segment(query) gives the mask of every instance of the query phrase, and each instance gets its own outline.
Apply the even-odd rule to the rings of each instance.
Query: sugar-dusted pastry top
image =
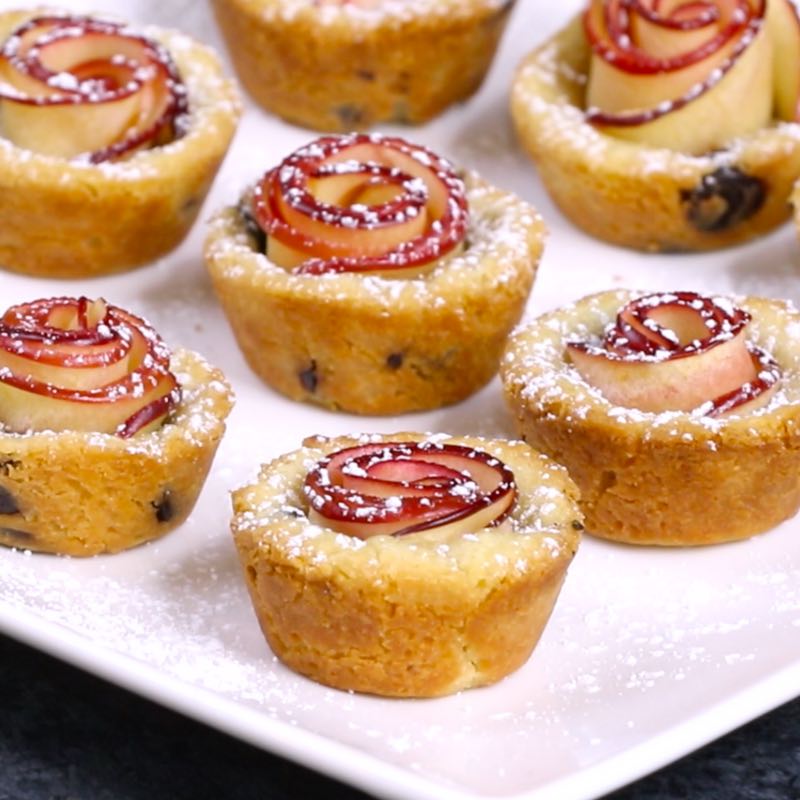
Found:
[[[574,513],[574,493],[563,469],[520,442],[492,442],[474,437],[453,437],[442,435],[397,434],[392,436],[368,435],[328,440],[321,437],[308,439],[304,448],[282,457],[263,468],[262,475],[269,474],[269,481],[256,483],[240,493],[248,497],[247,508],[241,503],[234,526],[237,535],[250,533],[258,538],[264,531],[282,542],[298,558],[308,558],[317,563],[326,558],[346,561],[351,558],[368,559],[371,553],[383,559],[444,561],[479,574],[481,569],[491,571],[492,561],[506,569],[509,560],[535,550],[543,557],[556,559],[574,551],[581,526]],[[369,448],[384,445],[388,440],[397,443],[418,443],[435,451],[445,445],[485,453],[512,468],[516,489],[513,500],[493,521],[483,525],[476,516],[477,528],[452,527],[439,522],[426,529],[394,535],[380,532],[363,538],[338,531],[329,525],[312,504],[317,492],[306,489],[307,479],[331,453],[331,449],[340,447]],[[373,521],[381,525],[380,515],[397,511],[400,498],[392,500],[391,495],[383,502],[384,510],[375,512]]]
[[[331,272],[318,275],[297,274],[273,263],[263,251],[264,237],[236,207],[226,208],[212,219],[206,253],[225,277],[235,278],[250,274],[254,283],[281,287],[284,291],[334,300],[346,292],[356,304],[366,301],[378,301],[384,304],[388,313],[399,304],[441,304],[454,293],[484,285],[489,292],[492,285],[514,280],[520,260],[530,260],[533,233],[540,237],[544,227],[541,218],[529,205],[513,195],[488,185],[473,172],[464,176],[469,215],[464,247],[439,260],[431,271],[412,278],[392,279],[389,275],[349,272]]]
[[[765,404],[730,409],[726,415],[712,414],[714,395],[690,409],[650,411],[615,402],[583,376],[570,356],[568,342],[590,343],[599,349],[610,330],[612,337],[619,311],[648,293],[621,290],[601,293],[581,300],[519,327],[501,365],[504,378],[523,402],[532,404],[542,412],[552,405],[562,407],[568,403],[572,419],[613,421],[645,432],[648,437],[697,437],[713,449],[715,436],[730,431],[731,435],[744,434],[754,421],[774,417],[777,425],[786,409],[800,404],[800,315],[791,302],[758,298],[711,298],[714,305],[727,310],[739,308],[749,316],[746,339],[751,349],[757,348],[768,355],[779,371],[778,376],[757,373],[754,380],[765,379],[771,386]],[[644,358],[656,363],[664,360],[664,355],[652,354]],[[668,300],[676,294],[664,293],[660,297]],[[702,369],[696,379],[703,378]]]

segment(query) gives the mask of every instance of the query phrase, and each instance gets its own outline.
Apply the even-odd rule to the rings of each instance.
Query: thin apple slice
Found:
[[[441,536],[465,534],[500,525],[510,514],[516,495],[514,477],[508,468],[497,459],[483,451],[455,445],[407,442],[389,442],[349,448],[337,452],[319,462],[308,474],[304,483],[304,492],[309,504],[309,518],[315,523],[345,534],[364,539],[379,535],[398,536],[434,530]]]
[[[773,74],[776,116],[780,119],[793,122],[800,120],[800,13],[793,0],[770,0],[767,17],[769,29],[774,45]]]

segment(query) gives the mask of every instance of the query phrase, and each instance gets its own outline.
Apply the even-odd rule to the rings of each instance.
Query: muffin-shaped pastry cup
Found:
[[[471,220],[463,251],[445,258],[430,273],[414,279],[391,279],[368,274],[340,273],[320,275],[294,274],[270,262],[247,220],[238,207],[225,208],[213,219],[205,247],[206,262],[216,291],[240,347],[251,368],[271,386],[292,399],[313,402],[329,408],[364,414],[393,414],[434,408],[458,402],[477,390],[493,377],[507,336],[521,316],[534,279],[544,240],[544,225],[532,207],[507,192],[490,186],[472,174],[465,178]]]
[[[515,0],[435,0],[401,4],[379,0],[323,3],[299,0],[214,0],[212,4],[241,83],[261,106],[295,124],[323,131],[346,131],[362,129],[379,122],[422,123],[475,92],[481,84],[493,58]]]
[[[224,77],[216,54],[180,33],[149,27],[141,33],[164,46],[174,61],[187,91],[187,131],[170,143],[139,151],[126,160],[96,164],[35,153],[0,139],[0,267],[29,275],[56,278],[92,277],[138,267],[166,254],[183,240],[195,220],[235,130],[240,111],[236,86]],[[34,16],[32,12],[8,12],[0,14],[0,41],[25,20]]]
[[[181,388],[182,399],[163,425],[154,431],[140,433],[126,439],[112,434],[43,431],[21,434],[0,431],[0,544],[22,549],[76,556],[88,556],[121,551],[166,534],[182,523],[193,509],[225,429],[224,421],[232,404],[232,393],[220,371],[208,365],[200,356],[188,350],[174,351],[170,364]]]
[[[523,443],[401,434],[388,437],[309,439],[303,448],[265,464],[257,481],[235,492],[232,529],[257,617],[272,650],[289,667],[317,681],[341,689],[401,697],[433,697],[497,681],[526,662],[551,613],[568,566],[579,543],[581,524],[574,485],[563,469]],[[516,506],[503,526],[443,538],[435,530],[397,536],[378,535],[363,541],[310,523],[302,488],[307,471],[326,454],[367,441],[423,441],[427,438],[446,444],[462,444],[494,455],[513,471],[518,490]]]
[[[694,156],[661,148],[656,148],[606,135],[586,122],[584,96],[591,50],[578,17],[534,51],[519,66],[512,89],[511,109],[516,131],[554,202],[572,222],[593,236],[612,243],[646,251],[680,251],[707,250],[734,245],[769,231],[789,219],[788,199],[800,174],[800,125],[776,121],[772,126],[731,142],[725,149]]]
[[[766,407],[718,418],[686,412],[649,413],[614,405],[582,378],[565,356],[566,340],[589,341],[600,337],[622,306],[642,293],[609,290],[547,314],[519,328],[510,339],[500,370],[506,396],[523,439],[565,465],[580,489],[587,531],[600,537],[637,544],[676,545],[701,545],[745,538],[765,531],[796,514],[800,501],[800,313],[788,302],[758,298],[736,299],[736,305],[753,315],[747,338],[773,355],[784,373],[777,392]]]

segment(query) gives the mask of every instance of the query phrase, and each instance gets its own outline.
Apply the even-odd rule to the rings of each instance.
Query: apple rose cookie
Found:
[[[791,0],[718,0],[693,3],[651,0],[591,0],[585,13],[528,56],[518,70],[512,90],[512,114],[520,140],[533,159],[546,188],[566,216],[593,236],[618,244],[649,251],[705,250],[737,244],[775,228],[789,217],[788,196],[800,173],[800,127],[797,123],[800,76],[800,19]]]
[[[218,60],[210,50],[177,33],[152,28],[142,34],[120,23],[80,16],[9,12],[0,14],[0,214],[0,267],[32,275],[63,278],[88,277],[132,268],[162,256],[180,243],[193,223],[233,135],[239,112],[235,86],[223,77]]]
[[[511,338],[501,369],[506,394],[524,439],[566,466],[580,489],[588,531],[602,537],[639,544],[698,545],[745,538],[767,530],[796,514],[800,501],[800,313],[787,302],[754,297],[738,301],[683,292],[638,296],[624,290],[596,294],[520,327]]]
[[[401,434],[389,437],[377,436],[308,439],[303,448],[264,465],[257,481],[235,492],[232,529],[257,617],[273,652],[292,669],[335,688],[392,696],[433,697],[496,682],[525,663],[542,633],[578,544],[582,527],[574,486],[564,469],[522,443]]]
[[[261,106],[295,124],[323,131],[347,132],[380,122],[423,123],[443,111],[446,107],[471,95],[478,89],[490,65],[515,0],[416,0],[407,3],[394,0],[215,0],[212,4],[238,75],[244,87]]]
[[[206,245],[206,259],[217,293],[248,363],[268,384],[289,397],[355,413],[390,414],[437,407],[464,399],[488,381],[495,373],[506,337],[520,317],[532,285],[543,242],[543,225],[534,210],[511,194],[489,186],[473,174],[460,179],[448,162],[425,149],[396,138],[362,134],[321,138],[288,157],[281,165],[266,174],[238,207],[225,209],[214,219]]]
[[[232,401],[230,390],[221,374],[190,350],[171,353],[153,329],[143,320],[102,300],[54,298],[11,307],[0,319],[0,544],[39,551],[79,556],[119,551],[165,534],[183,522],[193,508],[217,448]]]

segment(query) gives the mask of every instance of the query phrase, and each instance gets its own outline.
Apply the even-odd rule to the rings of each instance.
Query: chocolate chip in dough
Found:
[[[364,122],[364,113],[362,108],[351,104],[345,104],[334,109],[334,113],[339,120],[343,129],[348,130],[358,126]]]
[[[744,221],[756,213],[762,206],[766,196],[764,183],[760,179],[746,174],[736,167],[724,166],[711,173],[704,175],[698,186],[691,190],[681,191],[681,199],[687,206],[686,212],[688,221],[698,230],[711,233],[724,231]]]
[[[11,474],[13,470],[17,469],[21,466],[21,462],[17,460],[8,458],[6,459],[0,459],[0,473],[7,476]]]
[[[310,393],[315,393],[318,385],[317,364],[312,359],[310,367],[300,372],[298,377],[303,388]]]
[[[246,203],[242,203],[237,207],[248,233],[254,238],[255,249],[259,252],[265,253],[267,246],[267,235],[258,224],[252,212]]]
[[[150,503],[154,509],[156,518],[158,522],[166,522],[172,519],[174,515],[174,508],[172,502],[172,496],[170,490],[168,489],[162,493],[161,497],[158,501]]]
[[[389,369],[396,370],[400,368],[403,365],[404,357],[402,353],[391,353],[386,360],[386,364]]]
[[[20,510],[16,500],[12,493],[4,487],[0,486],[0,515],[12,515],[19,514]]]

